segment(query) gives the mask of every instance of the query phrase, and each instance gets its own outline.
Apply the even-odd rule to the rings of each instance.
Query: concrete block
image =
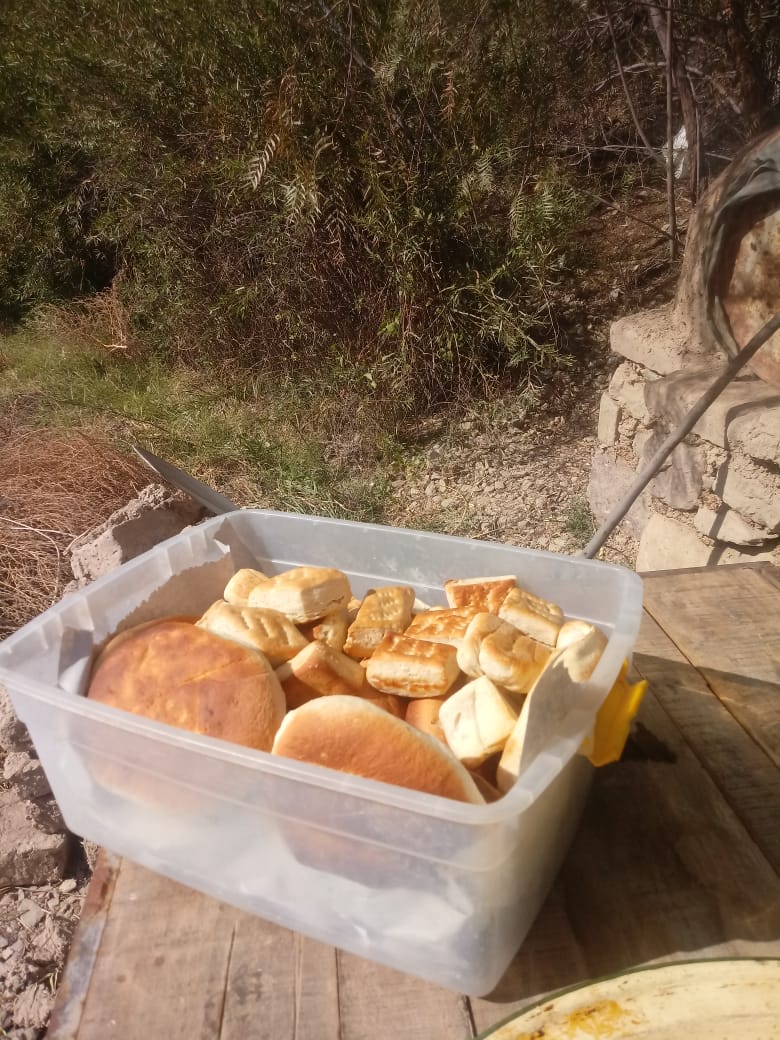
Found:
[[[620,407],[607,393],[603,393],[601,397],[598,421],[597,436],[599,443],[607,447],[611,446],[616,439],[621,412]]]
[[[645,528],[640,541],[635,568],[639,572],[706,566],[710,561],[712,549],[703,542],[694,529],[670,517],[654,513]]]
[[[609,394],[630,416],[645,424],[649,419],[648,410],[645,403],[645,395],[644,391],[645,381],[642,370],[628,360],[622,364],[615,370],[609,385]]]
[[[91,581],[130,560],[203,518],[205,510],[185,496],[171,491],[160,485],[149,485],[132,501],[114,513],[103,523],[87,532],[72,543],[70,550],[71,569],[76,580],[82,584]]]
[[[646,383],[644,388],[645,402],[651,418],[664,422],[670,428],[679,424],[687,415],[693,406],[716,379],[725,366],[721,361],[704,367],[688,368]],[[727,426],[744,410],[777,397],[777,391],[761,380],[753,377],[730,383],[710,406],[693,429],[693,433],[705,440],[721,447],[727,447]]]
[[[597,451],[592,461],[588,489],[588,499],[591,510],[598,522],[603,521],[611,510],[625,494],[635,479],[637,473],[629,464],[607,452]],[[652,509],[650,494],[645,490],[631,508],[622,523],[634,537],[639,538],[650,517]]]
[[[780,395],[766,400],[762,404],[741,410],[727,422],[727,439],[729,448],[738,448],[745,454],[753,458],[770,462],[780,466]]]
[[[740,454],[733,453],[721,467],[716,480],[715,491],[723,501],[743,517],[772,534],[780,532],[780,474]]]
[[[716,511],[706,506],[701,506],[694,519],[694,525],[701,534],[721,542],[744,546],[761,546],[772,536],[766,529],[754,527],[732,509],[724,504]]]

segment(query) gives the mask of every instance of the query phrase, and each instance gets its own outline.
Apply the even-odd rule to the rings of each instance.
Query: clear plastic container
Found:
[[[60,602],[0,644],[0,679],[30,733],[67,826],[75,833],[205,893],[320,940],[460,992],[482,996],[496,985],[528,932],[568,848],[586,797],[593,768],[578,749],[592,730],[596,712],[633,647],[641,616],[642,584],[637,575],[621,567],[503,545],[366,524],[256,510],[243,510],[212,519],[185,531]],[[302,564],[338,567],[347,573],[356,596],[379,584],[408,583],[430,605],[445,604],[442,587],[446,578],[512,574],[531,591],[561,604],[567,616],[589,619],[609,634],[609,644],[576,709],[503,799],[489,805],[464,804],[274,756],[183,731],[85,699],[92,649],[118,629],[162,614],[197,614],[220,596],[228,577],[239,567],[255,565],[269,574]]]

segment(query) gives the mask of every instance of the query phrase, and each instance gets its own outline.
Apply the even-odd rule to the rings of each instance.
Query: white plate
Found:
[[[494,1027],[481,1035],[481,1040],[629,1040],[780,1040],[780,959],[735,959],[676,963],[637,971],[606,979],[553,996]]]

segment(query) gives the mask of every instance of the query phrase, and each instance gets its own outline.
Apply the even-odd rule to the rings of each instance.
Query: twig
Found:
[[[580,187],[579,192],[587,195],[602,204],[626,217],[634,220],[653,230],[658,234],[665,237],[670,238],[670,234],[663,229],[640,217],[630,211],[623,208],[603,197]]]
[[[610,513],[581,554],[587,558],[594,558],[644,489],[656,474],[673,450],[690,432],[704,413],[739,372],[780,327],[780,312],[778,312],[754,335],[747,345],[732,358],[722,373],[696,403],[683,421],[664,441],[631,486],[626,494]]]
[[[673,105],[673,79],[672,62],[673,40],[673,0],[669,0],[666,18],[666,105],[667,127],[667,199],[670,234],[670,258],[673,263],[677,258],[676,214],[674,181],[675,177],[674,150]],[[689,149],[693,146],[695,142],[689,142]]]
[[[611,13],[608,3],[605,3],[604,8],[618,71],[629,111],[640,139],[656,161],[661,162],[663,161],[652,147],[640,123],[635,109],[621,61]]]

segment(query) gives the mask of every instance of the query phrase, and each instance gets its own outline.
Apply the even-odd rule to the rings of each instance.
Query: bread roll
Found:
[[[158,624],[162,621],[171,621],[191,624],[195,624],[198,620],[197,616],[181,615],[175,615],[144,622],[126,629],[109,638],[97,651],[92,662],[92,674],[106,654],[119,645],[129,637],[145,629]]]
[[[320,619],[341,607],[345,607],[352,597],[348,577],[338,569],[303,566],[284,571],[254,586],[249,593],[248,605],[252,607],[269,607],[279,611],[296,623],[303,623]]]
[[[386,635],[369,660],[366,667],[366,675],[371,685],[378,690],[407,697],[428,697],[446,694],[453,685],[460,673],[457,663],[455,648],[448,645],[430,642],[390,633]]]
[[[515,694],[527,694],[550,658],[551,650],[533,639],[519,632],[510,624],[506,622],[482,640],[479,650],[479,665],[485,675],[498,685]]]
[[[450,645],[457,648],[461,643],[469,624],[475,613],[475,609],[470,606],[446,609],[434,609],[417,614],[403,633],[412,638]]]
[[[518,714],[514,707],[489,678],[483,676],[474,680],[449,697],[441,707],[439,719],[448,746],[459,760],[470,769],[476,768],[497,752],[501,751],[514,727]]]
[[[323,642],[335,650],[343,651],[350,622],[350,615],[347,607],[341,607],[326,615],[319,621],[311,625],[311,639]]]
[[[308,643],[293,659],[279,667],[276,674],[282,684],[288,709],[294,709],[316,697],[340,694],[354,694],[362,690],[365,680],[365,672],[358,663],[320,641]]]
[[[260,653],[221,638],[191,624],[165,620],[141,628],[128,636],[104,654],[93,672],[87,693],[90,699],[184,729],[268,752],[285,712],[284,695],[278,680],[266,658]]]
[[[447,749],[434,739],[359,697],[335,696],[311,701],[287,715],[274,741],[273,752],[279,755],[320,765],[346,773],[460,801],[482,804],[484,800],[468,772]]]
[[[370,656],[388,632],[403,632],[412,619],[412,608],[415,598],[414,590],[407,586],[387,586],[369,591],[363,600],[352,623],[349,628],[343,651],[357,660],[362,660]]]
[[[266,608],[239,607],[221,600],[213,604],[197,622],[197,626],[219,636],[263,653],[274,666],[290,659],[308,644],[306,638],[286,616],[277,611]]]
[[[414,727],[434,737],[446,745],[446,741],[443,730],[439,721],[439,714],[441,706],[446,700],[446,696],[419,698],[408,700],[404,717],[405,721]]]
[[[507,621],[524,634],[551,647],[555,646],[558,634],[563,622],[563,612],[558,605],[542,599],[523,589],[515,588],[510,591],[499,608],[498,614],[501,619]]]
[[[226,585],[223,595],[225,601],[236,606],[242,607],[248,605],[250,592],[258,585],[268,580],[268,576],[261,571],[249,568],[243,568],[236,572]]]
[[[475,615],[471,620],[457,649],[457,661],[460,668],[466,675],[472,678],[477,678],[484,674],[479,662],[479,651],[484,638],[505,624],[493,613],[483,612]]]
[[[470,606],[476,611],[492,613],[497,613],[506,596],[516,585],[516,580],[514,576],[474,578],[466,579],[452,579],[445,581],[444,586],[445,595],[450,606],[455,607]]]
[[[585,681],[591,676],[607,645],[607,638],[602,631],[586,621],[574,620],[564,623],[558,635],[556,646],[557,651],[572,646],[576,647],[576,651],[570,657],[570,672],[576,681]]]

